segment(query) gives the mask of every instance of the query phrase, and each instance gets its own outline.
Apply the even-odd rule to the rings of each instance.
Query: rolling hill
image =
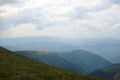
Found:
[[[106,67],[112,65],[110,62],[99,56],[89,52],[82,50],[72,50],[74,51],[69,51],[61,52],[57,53],[59,52],[55,52],[39,51],[17,51],[16,53],[20,54],[21,55],[25,56],[32,59],[33,60],[44,63],[60,68],[71,71],[73,72],[86,74],[94,71],[98,69],[101,69]]]
[[[116,64],[116,65],[108,67],[107,68],[98,70],[91,73],[89,74],[91,75],[103,78],[106,78],[110,80],[120,80],[120,64]]]
[[[61,69],[55,68],[46,64],[40,63],[35,62],[25,57],[19,55],[6,49],[2,47],[0,47],[0,80],[103,80],[101,79],[100,79],[88,76],[78,74],[66,71]]]

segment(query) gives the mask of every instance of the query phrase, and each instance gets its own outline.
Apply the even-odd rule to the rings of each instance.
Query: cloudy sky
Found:
[[[117,38],[120,37],[120,0],[0,0],[0,38],[15,38],[22,37],[41,36],[51,37],[70,38],[100,38],[113,37]]]

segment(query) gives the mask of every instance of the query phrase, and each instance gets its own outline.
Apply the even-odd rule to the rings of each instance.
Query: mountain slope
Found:
[[[85,73],[85,74],[93,71],[99,69],[106,67],[112,64],[106,60],[105,59],[101,57],[86,51],[80,50],[75,50],[73,51],[63,52],[59,53],[55,52],[49,52],[33,51],[18,51],[17,53],[21,55],[25,56],[34,60],[40,62],[46,63],[54,66],[57,67],[67,70],[74,72],[81,73]]]
[[[46,63],[50,65],[52,65],[56,67],[60,68],[74,72],[80,73],[84,73],[81,71],[84,69],[79,66],[75,65],[69,61],[63,58],[58,54],[54,52],[50,52],[36,51],[17,51],[18,54],[25,56],[29,58],[38,62]]]
[[[103,78],[108,78],[110,80],[120,80],[120,64],[118,64],[107,68],[95,71],[89,74],[91,75]]]
[[[98,79],[96,78],[83,75],[81,75],[74,73],[69,72],[56,68],[50,66],[46,64],[38,63],[24,57],[16,54],[15,53],[8,50],[4,48],[0,47],[0,80],[100,80],[102,79]]]
[[[46,63],[50,65],[52,65],[56,67],[60,68],[74,72],[77,72],[82,73],[82,69],[84,69],[80,67],[78,68],[79,67],[75,65],[69,61],[59,56],[60,55],[54,52],[50,52],[40,51],[17,51],[18,54],[19,52],[19,54],[27,57],[38,62]]]
[[[67,58],[67,60],[75,64],[77,64],[83,68],[85,73],[88,73],[98,69],[101,69],[106,67],[112,65],[110,62],[103,58],[97,55],[96,55],[93,53],[87,51],[81,50],[72,50],[74,51],[69,51],[64,53],[63,52],[61,56],[65,58]]]
[[[120,57],[119,59],[120,55],[120,40],[118,39],[105,39],[101,40],[92,40],[88,42],[87,41],[82,43],[86,43],[86,44],[81,45],[81,49],[84,49],[91,52],[96,53],[96,54],[101,56],[113,63],[115,64],[120,63]]]

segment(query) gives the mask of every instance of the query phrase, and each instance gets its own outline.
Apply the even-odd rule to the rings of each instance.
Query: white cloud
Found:
[[[0,8],[1,14],[0,12],[0,17],[6,17],[16,14],[18,11],[18,9],[5,5],[6,6],[1,6]]]
[[[36,28],[34,24],[28,23],[26,24],[21,24],[17,26],[12,25],[7,29],[2,30],[0,33],[1,37],[6,38],[20,37],[28,36],[33,35],[33,30],[35,30],[35,28]]]
[[[45,28],[41,30],[37,30],[37,28],[35,24],[29,23],[25,23],[27,24],[21,24],[16,26],[12,25],[7,29],[0,31],[0,34],[1,38],[13,38],[18,37],[33,36],[47,36],[56,37],[60,37],[65,38],[63,37],[69,38],[69,37],[74,35],[77,33],[72,33],[71,35],[71,29],[68,27],[60,26],[46,27]]]
[[[113,26],[118,26],[118,24],[120,20],[120,15],[119,17],[120,11],[120,6],[117,4],[113,3],[113,0],[69,0],[30,0],[26,2],[24,2],[24,4],[20,9],[12,5],[14,4],[0,6],[0,19],[2,16],[3,21],[3,25],[4,24],[10,27],[6,28],[8,29],[2,30],[0,32],[1,38],[6,37],[6,38],[9,37],[11,38],[16,37],[35,36],[43,36],[62,37],[80,37],[78,36],[85,37],[102,37],[101,33],[102,34],[107,37],[108,36],[115,36],[120,32],[115,32],[113,28],[118,28]],[[10,25],[12,24],[16,24],[12,27]],[[17,3],[13,3],[16,4],[17,6]],[[0,26],[3,27],[5,26]],[[42,26],[42,30],[41,28]]]
[[[120,29],[120,23],[118,23],[116,24],[111,28],[116,29]]]
[[[106,27],[111,28],[112,26],[120,21],[120,15],[119,17],[120,11],[120,7],[115,5],[112,6],[106,9],[94,12],[89,12],[87,16],[88,19],[85,21],[89,23],[88,24],[94,27],[102,28]]]

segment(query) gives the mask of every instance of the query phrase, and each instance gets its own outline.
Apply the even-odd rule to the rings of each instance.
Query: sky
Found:
[[[105,38],[110,37],[119,38],[120,36],[120,0],[0,0],[0,39],[16,38],[23,37],[31,37],[35,36],[40,37],[46,36],[44,37],[51,37],[68,38],[72,39],[81,38]]]

